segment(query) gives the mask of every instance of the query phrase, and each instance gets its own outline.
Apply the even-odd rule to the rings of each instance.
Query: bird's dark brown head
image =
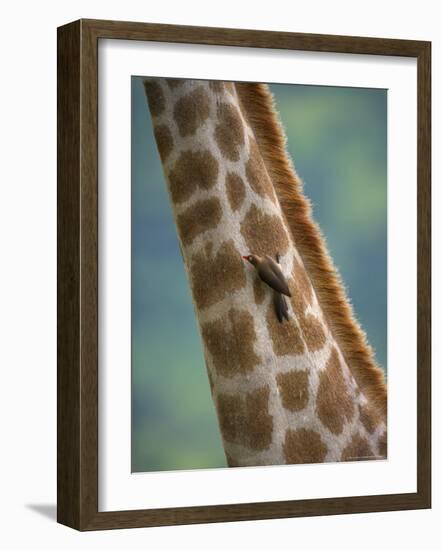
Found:
[[[244,256],[242,256],[244,260],[246,260],[252,264],[252,265],[256,266],[259,260],[259,257],[255,255],[251,254],[250,255]]]

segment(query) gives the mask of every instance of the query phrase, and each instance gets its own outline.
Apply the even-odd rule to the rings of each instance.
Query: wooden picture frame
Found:
[[[182,26],[98,20],[79,20],[58,29],[58,305],[58,451],[57,458],[58,492],[58,522],[80,530],[91,530],[337,514],[427,508],[431,507],[431,405],[430,356],[431,334],[430,228],[431,128],[431,46],[430,42],[386,39]],[[417,493],[411,493],[222,505],[106,512],[98,512],[98,169],[98,43],[100,39],[117,39],[326,52],[412,57],[417,59],[418,93],[418,198],[418,297],[417,462]]]

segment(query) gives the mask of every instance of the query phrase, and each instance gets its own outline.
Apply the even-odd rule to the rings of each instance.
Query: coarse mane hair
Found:
[[[387,389],[383,370],[376,364],[373,351],[368,342],[365,334],[356,320],[342,281],[328,253],[324,239],[318,226],[312,217],[310,201],[303,193],[303,184],[296,172],[286,148],[286,136],[279,119],[274,103],[273,97],[267,85],[255,83],[235,83],[243,114],[254,132],[256,140],[298,251],[302,258],[323,312],[330,328],[359,387],[370,401],[385,415],[387,406]]]

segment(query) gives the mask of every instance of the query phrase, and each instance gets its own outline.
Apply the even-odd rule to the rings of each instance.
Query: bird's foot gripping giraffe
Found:
[[[382,372],[375,364],[364,335],[357,323],[319,231],[312,219],[309,204],[302,191],[302,185],[286,152],[284,135],[273,106],[271,95],[265,85],[209,81],[153,78],[144,82],[153,122],[155,136],[167,182],[203,344],[209,378],[228,464],[237,466],[374,459],[386,457],[386,388]],[[245,258],[257,268],[258,273],[248,268],[240,256],[247,250],[254,252]],[[266,291],[263,281],[273,289],[274,295]]]

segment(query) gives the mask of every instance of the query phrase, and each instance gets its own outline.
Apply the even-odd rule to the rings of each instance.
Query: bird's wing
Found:
[[[262,279],[270,286],[276,290],[287,296],[291,297],[287,282],[283,273],[279,265],[270,256],[266,256],[270,270],[264,273],[265,279],[261,276]]]
[[[289,319],[287,303],[285,298],[280,292],[274,291],[273,302],[274,302],[275,312],[280,323],[282,323],[284,319],[288,320]]]
[[[258,272],[261,279],[272,288],[277,291],[290,297],[290,292],[287,284],[283,276],[278,276],[272,269],[268,268],[269,269],[260,269]]]

